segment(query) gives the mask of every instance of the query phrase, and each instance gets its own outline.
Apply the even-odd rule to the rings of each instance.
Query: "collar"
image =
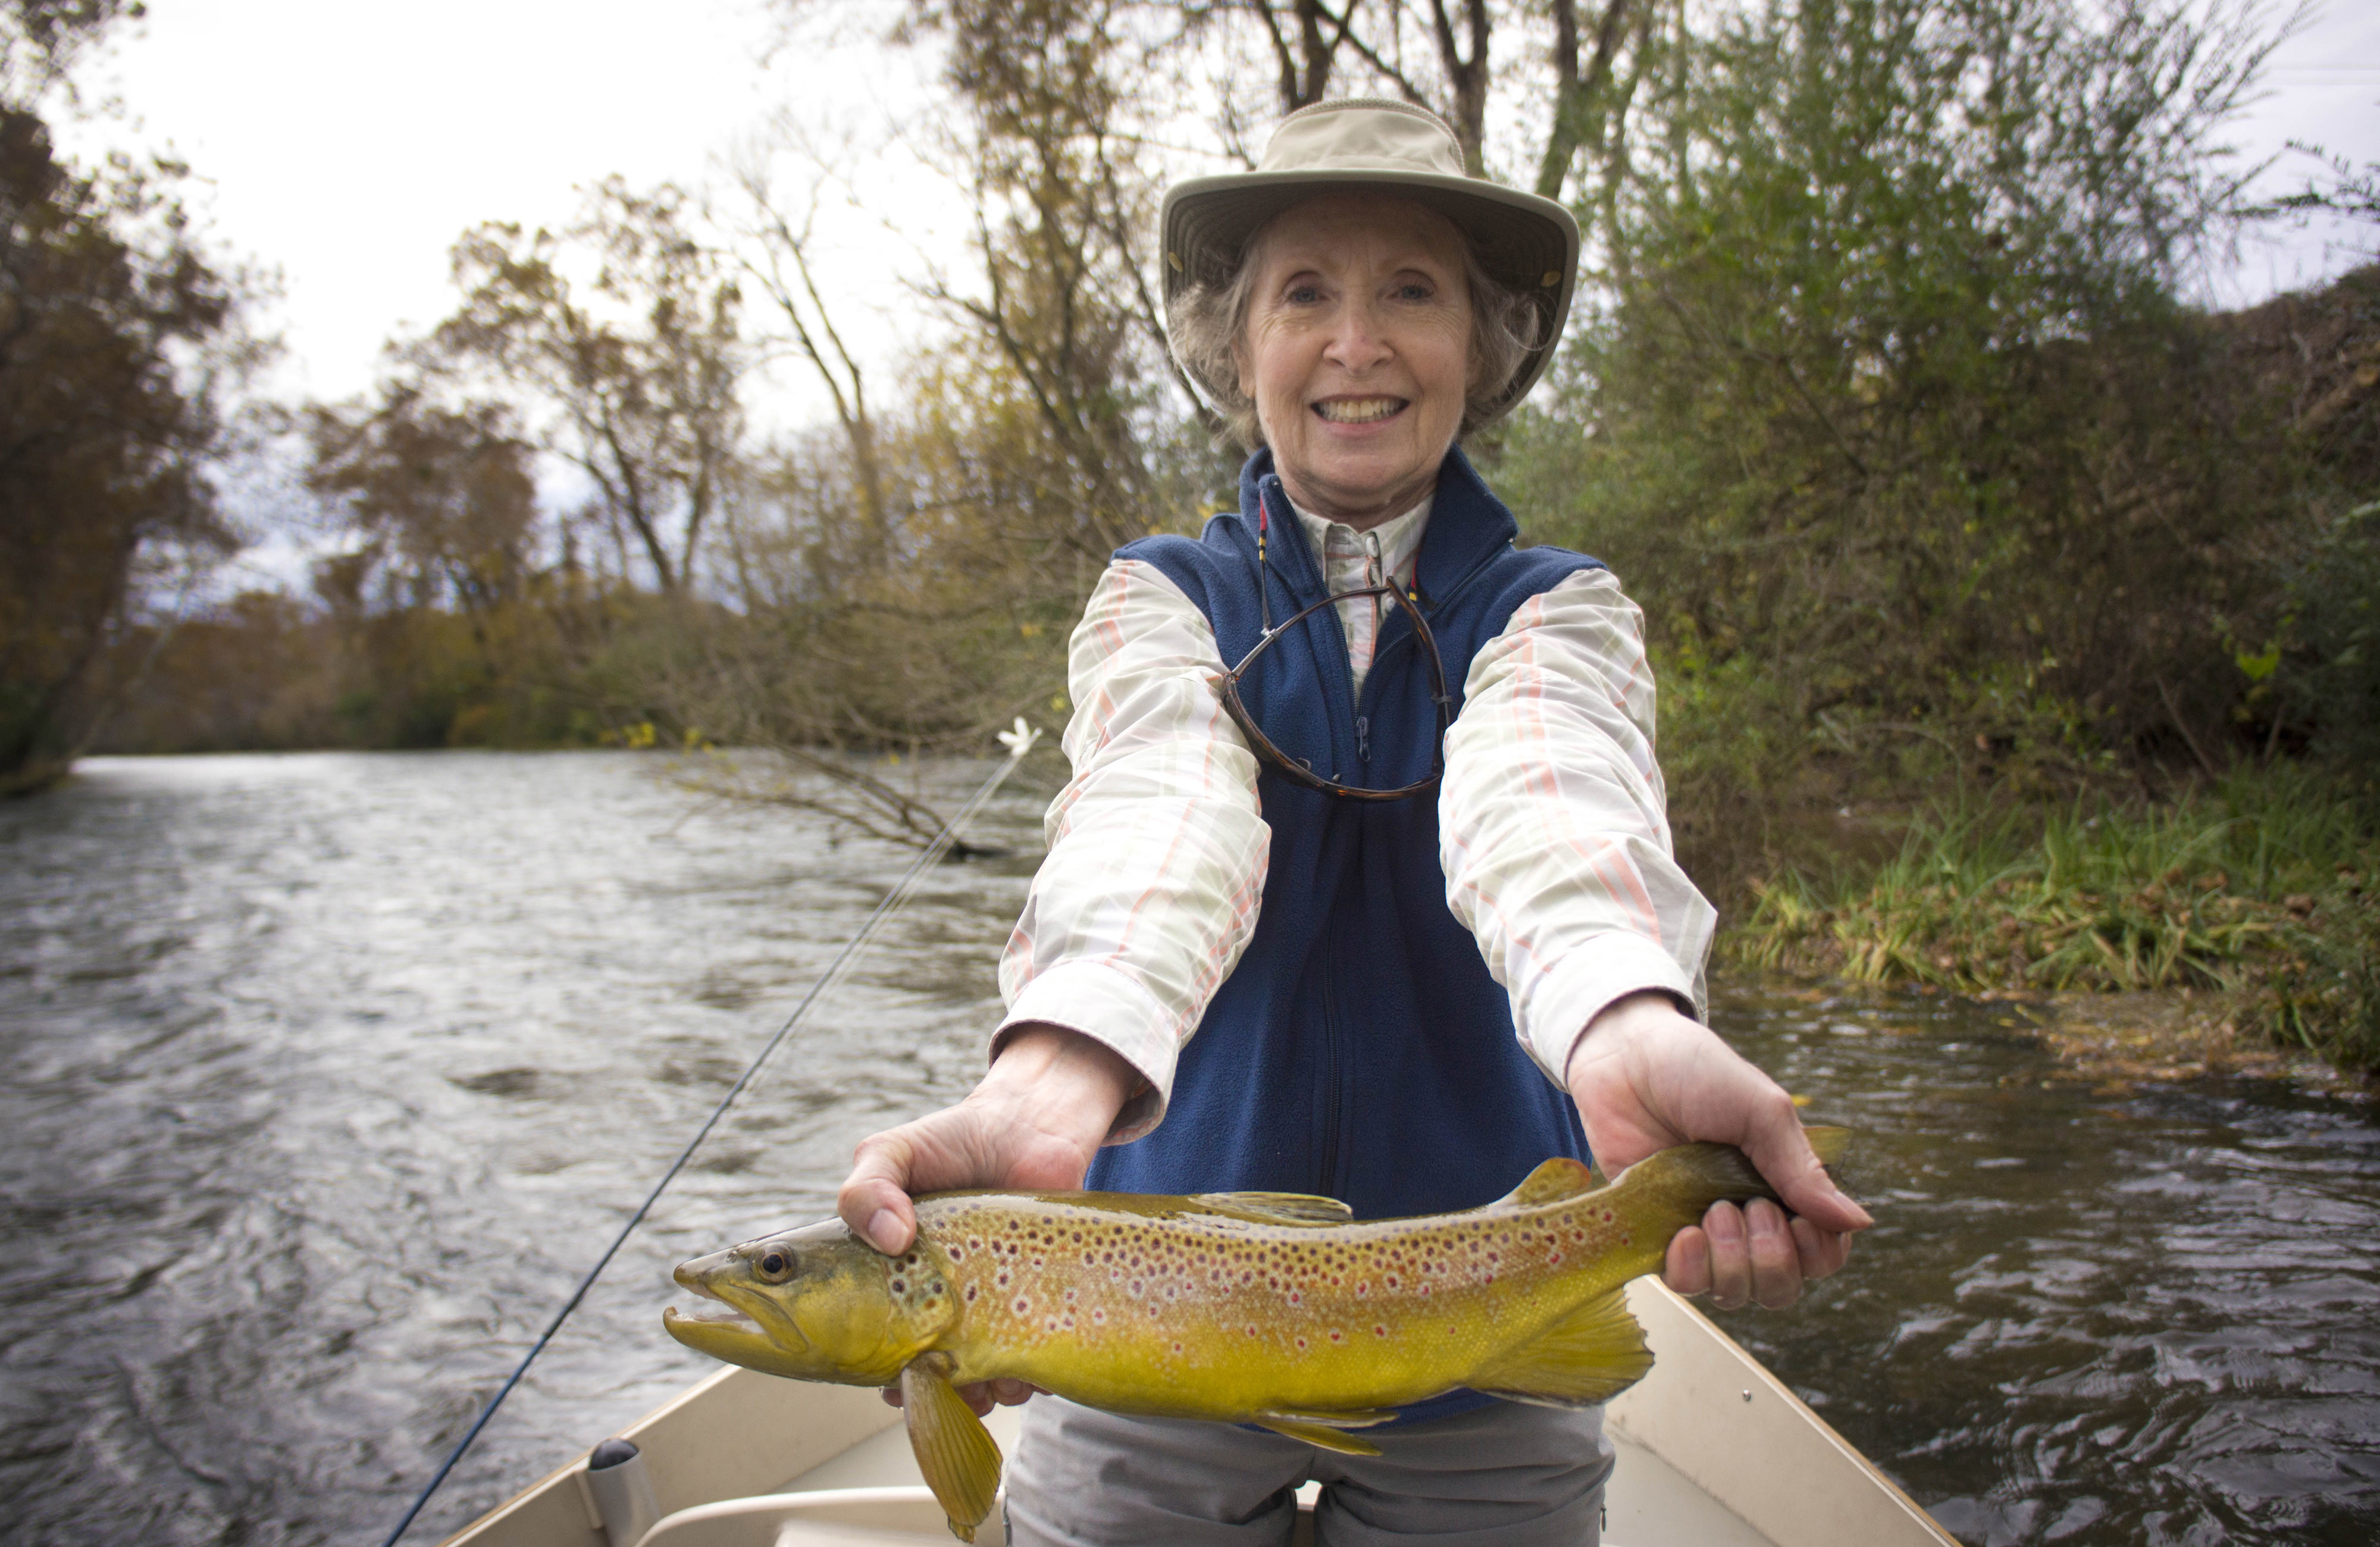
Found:
[[[1366,537],[1376,539],[1383,575],[1401,576],[1425,531],[1435,496],[1426,495],[1418,504],[1400,515],[1360,533],[1346,524],[1316,515],[1293,503],[1293,507],[1318,559],[1327,566],[1332,538],[1341,537],[1356,551],[1363,551]]]
[[[1518,522],[1483,482],[1458,445],[1446,454],[1423,530],[1414,575],[1427,606],[1449,596],[1483,563],[1510,547],[1518,535]],[[1272,449],[1260,447],[1242,468],[1240,513],[1252,545],[1260,505],[1270,518],[1272,562],[1293,588],[1318,599],[1322,593],[1322,578],[1313,546],[1292,536],[1304,528],[1275,470]]]

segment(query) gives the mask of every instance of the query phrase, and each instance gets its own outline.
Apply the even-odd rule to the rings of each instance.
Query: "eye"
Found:
[[[1285,303],[1295,306],[1307,306],[1319,303],[1323,298],[1321,290],[1318,285],[1308,282],[1301,282],[1289,287],[1284,296]]]
[[[796,1265],[794,1254],[782,1249],[769,1249],[755,1262],[756,1275],[765,1283],[773,1284],[783,1283],[794,1274]]]

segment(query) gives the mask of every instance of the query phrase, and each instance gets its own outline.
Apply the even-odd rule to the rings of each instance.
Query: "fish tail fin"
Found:
[[[1467,1384],[1489,1395],[1533,1405],[1569,1408],[1599,1406],[1648,1372],[1654,1360],[1641,1327],[1625,1306],[1623,1293],[1616,1288],[1582,1303],[1531,1342],[1496,1356],[1475,1371]]]
[[[1661,1201],[1665,1211],[1676,1211],[1675,1227],[1698,1223],[1710,1206],[1720,1201],[1744,1202],[1760,1198],[1778,1202],[1779,1196],[1742,1151],[1731,1145],[1700,1142],[1660,1151],[1633,1166],[1623,1175]],[[1812,1127],[1803,1130],[1823,1164],[1832,1165],[1849,1141],[1850,1130],[1832,1127]]]
[[[907,1431],[924,1480],[945,1512],[952,1532],[963,1541],[972,1542],[977,1529],[991,1511],[1002,1473],[1003,1457],[986,1428],[943,1375],[927,1368],[922,1361],[914,1361],[903,1370],[900,1383]]]

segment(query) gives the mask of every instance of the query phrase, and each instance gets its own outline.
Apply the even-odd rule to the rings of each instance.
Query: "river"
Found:
[[[0,807],[0,1541],[296,1544],[374,1541],[679,1144],[905,863],[906,855],[796,813],[702,805],[664,781],[651,755],[452,753],[92,760],[68,786]],[[2380,1127],[2362,1101],[2279,1082],[2218,1081],[2102,1095],[2067,1079],[1998,1005],[1826,995],[1738,982],[1715,994],[1719,1022],[1823,1116],[1861,1132],[1850,1180],[1880,1219],[1847,1270],[1786,1314],[1730,1313],[1723,1322],[1965,1541],[2369,1543],[2380,1529]],[[1017,858],[938,867],[856,976],[827,1002],[619,1260],[407,1540],[429,1542],[656,1403],[706,1368],[658,1331],[671,1262],[826,1211],[855,1139],[965,1090],[997,1006],[994,959],[1038,853],[1038,795],[1019,791],[989,807],[972,834],[1014,845]],[[927,787],[954,797],[983,766],[936,767]]]

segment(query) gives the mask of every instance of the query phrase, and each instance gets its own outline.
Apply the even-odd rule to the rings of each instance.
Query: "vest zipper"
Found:
[[[1323,966],[1322,1122],[1315,1192],[1323,1197],[1340,1197],[1339,1175],[1342,1168],[1340,1148],[1342,1075],[1340,1066],[1340,1032],[1336,989],[1337,972],[1336,951],[1325,945]]]

